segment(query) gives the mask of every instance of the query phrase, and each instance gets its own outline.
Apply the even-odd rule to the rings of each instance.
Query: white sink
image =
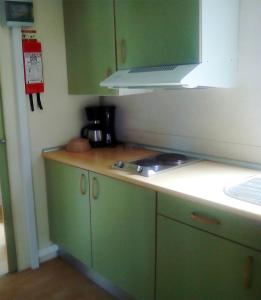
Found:
[[[227,187],[224,190],[225,194],[233,198],[252,203],[252,204],[261,205],[261,176],[252,176],[254,177],[249,177],[247,178],[243,181],[235,185]]]

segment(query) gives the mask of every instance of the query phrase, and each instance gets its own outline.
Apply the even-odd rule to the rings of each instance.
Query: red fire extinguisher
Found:
[[[24,69],[25,87],[25,91],[27,95],[29,95],[31,110],[34,111],[33,94],[36,94],[37,102],[39,109],[43,110],[41,102],[40,93],[44,92],[43,64],[42,61],[42,49],[41,44],[35,37],[36,31],[32,30],[22,30],[22,43],[23,55]]]

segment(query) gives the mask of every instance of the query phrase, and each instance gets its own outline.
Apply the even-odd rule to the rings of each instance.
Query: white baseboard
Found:
[[[42,263],[52,259],[58,256],[58,251],[59,249],[57,245],[52,245],[46,248],[40,249],[38,253],[39,257],[40,264],[41,263]]]

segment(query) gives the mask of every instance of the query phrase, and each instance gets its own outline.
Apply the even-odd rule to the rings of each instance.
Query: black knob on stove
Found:
[[[124,168],[124,162],[122,161],[117,161],[115,164],[116,167],[120,168]]]
[[[139,173],[142,173],[143,169],[143,167],[139,165],[138,165],[136,170],[138,174]]]

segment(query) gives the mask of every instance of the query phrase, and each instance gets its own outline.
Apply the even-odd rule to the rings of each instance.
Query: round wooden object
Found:
[[[72,138],[66,146],[66,151],[71,152],[75,152],[77,153],[89,151],[91,148],[88,140],[87,139],[79,138],[74,138],[73,140]]]

